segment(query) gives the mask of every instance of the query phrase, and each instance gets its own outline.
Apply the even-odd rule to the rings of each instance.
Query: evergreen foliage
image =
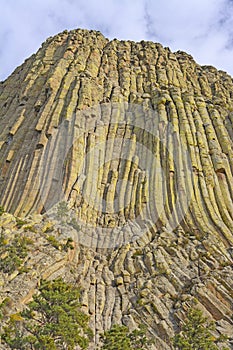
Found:
[[[114,325],[111,329],[105,332],[102,336],[103,345],[100,350],[133,350],[138,349],[143,350],[150,349],[153,342],[151,339],[147,339],[146,334],[146,328],[143,324],[138,327],[140,328],[130,332],[127,326],[121,325]]]
[[[3,330],[1,337],[3,341],[12,349],[25,350],[55,350],[60,349],[71,350],[75,349],[78,344],[81,349],[87,349],[90,340],[92,336],[92,332],[88,326],[89,317],[80,311],[80,290],[71,284],[66,283],[60,278],[53,281],[42,281],[39,290],[40,294],[33,296],[33,301],[28,304],[26,309],[21,313],[12,315],[8,324]]]
[[[10,242],[4,234],[0,234],[0,270],[5,273],[11,273],[13,272],[20,267],[28,253],[28,244],[32,244],[32,240],[23,235],[17,234]]]
[[[220,348],[215,343],[226,340],[226,337],[219,337],[217,338],[212,334],[215,329],[215,322],[209,322],[203,315],[201,311],[193,308],[190,308],[188,312],[187,317],[182,325],[180,333],[175,336],[173,340],[173,344],[175,349],[184,350],[217,350]],[[227,350],[227,348],[224,349]]]

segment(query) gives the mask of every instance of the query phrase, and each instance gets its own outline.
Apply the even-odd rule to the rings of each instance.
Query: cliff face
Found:
[[[199,67],[190,55],[183,52],[172,53],[169,49],[151,42],[109,41],[98,32],[81,30],[62,33],[46,41],[38,52],[30,58],[0,85],[0,204],[14,215],[24,217],[30,215],[32,225],[34,213],[43,214],[35,229],[38,235],[45,223],[51,223],[54,234],[74,238],[76,250],[53,269],[55,257],[46,260],[47,277],[53,278],[64,273],[71,266],[84,289],[83,307],[90,314],[96,342],[101,332],[115,323],[136,324],[143,321],[155,338],[157,349],[171,349],[170,340],[187,307],[194,303],[217,322],[219,332],[232,333],[232,276],[231,265],[233,221],[232,187],[233,160],[232,156],[233,136],[233,80],[229,75],[210,66]],[[4,275],[2,284],[3,294],[24,280],[25,295],[31,291],[46,270],[38,268],[34,279],[16,274],[12,280]],[[13,216],[7,219],[2,217],[2,231],[14,235],[17,225]],[[13,293],[13,301],[24,303],[25,297]],[[31,253],[31,269],[35,270],[35,256]],[[41,238],[41,248],[45,244]]]

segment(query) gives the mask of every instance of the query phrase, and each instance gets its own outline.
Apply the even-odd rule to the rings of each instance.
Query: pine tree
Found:
[[[146,329],[144,325],[140,325],[139,328],[131,332],[129,330],[127,326],[121,325],[114,325],[111,329],[106,331],[102,337],[103,344],[100,350],[133,350],[138,349],[142,350],[151,349],[151,345],[154,342],[150,339],[147,339],[146,335]]]
[[[88,316],[80,311],[80,290],[71,284],[66,283],[60,278],[53,281],[42,281],[41,285],[39,289],[40,294],[33,296],[33,301],[28,304],[26,309],[22,312],[11,316],[9,323],[4,329],[1,338],[11,349],[27,350],[29,349],[34,350],[38,349],[43,350],[55,350],[60,349],[73,350],[78,344],[82,350],[87,348],[92,334],[88,326]]]
[[[187,317],[182,325],[180,333],[175,336],[173,340],[173,344],[175,349],[184,350],[218,350],[218,346],[215,343],[219,341],[226,340],[225,337],[220,337],[216,338],[213,336],[213,332],[215,329],[215,322],[210,322],[203,316],[202,311],[192,308],[188,312]]]

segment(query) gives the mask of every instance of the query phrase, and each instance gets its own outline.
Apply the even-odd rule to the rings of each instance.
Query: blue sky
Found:
[[[190,53],[199,64],[209,64],[226,71],[233,76],[233,0],[106,0],[0,0],[0,80],[4,80],[14,69],[33,53],[37,51],[43,41],[48,37],[66,29],[82,28],[99,30],[110,39],[115,38],[139,41],[143,39],[158,42],[165,46],[169,46],[172,51],[182,50]]]

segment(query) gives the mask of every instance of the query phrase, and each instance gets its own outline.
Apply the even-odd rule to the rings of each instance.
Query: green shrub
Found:
[[[21,228],[23,225],[27,224],[27,221],[24,220],[20,218],[16,218],[16,224],[17,228]]]
[[[73,241],[72,238],[68,238],[66,242],[67,243],[62,243],[57,240],[54,236],[50,235],[46,237],[47,241],[55,248],[62,251],[68,251],[68,249],[74,249],[73,244],[72,246]]]
[[[63,246],[63,250],[67,251],[69,249],[73,250],[74,248],[73,243],[73,239],[69,237],[66,242]]]
[[[39,290],[39,294],[33,297],[33,301],[28,304],[26,309],[20,313],[12,315],[6,327],[5,326],[1,335],[2,341],[8,345],[10,349],[27,350],[29,349],[34,350],[38,349],[49,350],[64,349],[71,350],[75,349],[78,344],[81,349],[87,349],[89,342],[92,337],[92,333],[88,325],[89,317],[80,311],[80,290],[72,285],[64,282],[61,278],[51,281],[42,281]]]
[[[28,253],[28,245],[32,244],[32,240],[31,240],[23,235],[18,234],[10,241],[9,242],[4,234],[0,234],[0,270],[4,272],[5,273],[11,273],[13,272],[20,267],[23,261],[27,255]]]
[[[215,338],[212,333],[215,329],[215,323],[207,320],[203,315],[201,311],[193,308],[190,308],[188,312],[187,317],[184,322],[179,333],[173,339],[173,344],[175,349],[184,350],[217,350],[220,348],[216,344],[218,342],[226,340],[226,337],[222,336]]]
[[[121,325],[114,325],[111,329],[105,332],[101,337],[103,344],[100,350],[119,350],[117,349],[126,350],[132,350],[139,349],[137,350],[151,349],[151,346],[153,343],[152,339],[147,339],[146,334],[146,328],[143,324],[138,327],[140,328],[130,332],[127,326]]]
[[[27,232],[31,232],[36,233],[36,229],[34,225],[30,224],[24,226],[24,231]]]
[[[54,236],[50,235],[46,237],[46,239],[54,248],[59,249],[60,249],[61,245],[60,243]]]
[[[6,309],[8,308],[11,303],[11,299],[8,297],[6,297],[0,304],[0,319],[1,321],[4,317]]]

